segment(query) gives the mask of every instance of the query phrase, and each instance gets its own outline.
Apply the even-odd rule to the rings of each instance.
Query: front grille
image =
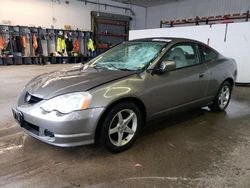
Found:
[[[30,94],[27,92],[25,96],[25,102],[26,102],[30,104],[34,104],[39,102],[44,99],[40,98],[39,98]]]
[[[31,132],[36,135],[39,135],[39,127],[35,125],[25,121],[24,124],[23,128]]]

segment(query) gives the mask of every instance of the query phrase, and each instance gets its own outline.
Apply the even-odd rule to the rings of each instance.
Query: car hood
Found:
[[[98,86],[114,80],[129,76],[136,73],[133,71],[123,71],[111,70],[101,69],[97,70],[93,68],[89,68],[85,69],[82,65],[77,67],[75,67],[68,69],[63,69],[59,71],[43,74],[35,78],[29,82],[26,86],[26,91],[35,96],[40,98],[47,99],[51,98],[58,95],[73,92],[86,91]]]

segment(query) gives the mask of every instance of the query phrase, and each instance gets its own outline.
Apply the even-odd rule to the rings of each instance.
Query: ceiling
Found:
[[[165,4],[169,2],[177,1],[179,0],[112,0],[114,1],[123,3],[136,5],[146,7],[157,6],[155,5]]]

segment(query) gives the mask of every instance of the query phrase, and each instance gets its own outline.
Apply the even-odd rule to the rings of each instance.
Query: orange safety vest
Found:
[[[25,48],[26,48],[27,44],[26,46],[26,37],[23,35],[21,39],[22,43],[22,47]]]
[[[78,53],[79,51],[79,42],[77,38],[74,42],[74,48],[73,49],[74,53]]]
[[[1,50],[4,49],[5,42],[3,37],[1,35],[0,38],[0,48]]]
[[[37,38],[35,34],[33,36],[33,43],[32,47],[35,49],[39,48],[38,47]]]

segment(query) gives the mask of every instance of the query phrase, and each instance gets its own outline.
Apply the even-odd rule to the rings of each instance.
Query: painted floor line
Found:
[[[12,150],[19,149],[23,147],[23,144],[19,145],[11,145],[5,148],[0,148],[0,154],[2,154]]]
[[[211,182],[216,181],[226,180],[228,179],[223,177],[209,178],[206,177],[202,178],[196,178],[180,177],[159,177],[155,176],[157,177],[134,177],[123,179],[124,180],[148,180],[146,179],[151,180],[149,179],[156,180],[162,180],[179,181],[207,181]]]

